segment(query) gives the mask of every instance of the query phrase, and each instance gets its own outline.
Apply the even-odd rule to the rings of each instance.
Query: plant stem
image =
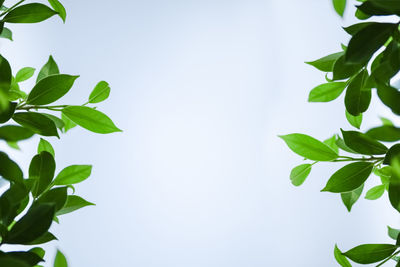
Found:
[[[23,105],[17,107],[18,110],[25,110],[29,111],[31,109],[45,109],[57,111],[59,111],[61,110],[57,108],[64,108],[68,106],[69,105],[56,105],[50,106],[32,105],[29,106]]]
[[[400,253],[400,250],[398,250],[398,251],[394,253],[389,257],[377,265],[375,266],[377,267],[381,266],[391,259],[395,256]]]
[[[380,161],[384,159],[383,157],[374,157],[372,156],[368,158],[356,158],[340,156],[341,159],[332,160],[331,162],[338,162],[355,161]]]
[[[25,1],[26,0],[21,0],[9,8],[5,11],[0,14],[0,17],[4,16],[6,14],[19,5]]]

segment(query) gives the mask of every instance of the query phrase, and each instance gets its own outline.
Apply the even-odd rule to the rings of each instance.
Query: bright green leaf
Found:
[[[101,102],[105,100],[109,97],[110,92],[110,88],[108,83],[104,81],[100,81],[95,87],[91,93],[89,97],[89,103],[97,103]]]
[[[302,164],[292,169],[291,174],[290,172],[290,177],[292,184],[296,186],[300,186],[305,180],[308,176],[311,171],[312,165],[310,164]]]
[[[332,0],[333,5],[336,12],[339,16],[343,17],[346,6],[346,0]]]
[[[357,116],[354,116],[347,112],[347,109],[345,112],[347,121],[354,127],[358,129],[360,129],[362,123],[363,115],[361,114]]]
[[[48,76],[52,75],[59,74],[59,69],[57,64],[52,56],[50,55],[48,60],[44,66],[41,69],[38,75],[36,82],[37,83],[42,79]]]
[[[13,23],[35,23],[43,21],[58,13],[45,5],[38,3],[31,3],[29,4],[21,5],[10,11],[3,19],[4,22]]]
[[[68,264],[66,258],[62,252],[58,250],[57,249],[57,253],[54,261],[54,265],[52,266],[57,267],[68,267]]]
[[[354,190],[347,192],[341,193],[341,198],[343,203],[349,212],[351,212],[352,207],[357,201],[362,193],[364,187],[363,183],[361,186]]]
[[[85,180],[89,177],[91,173],[92,167],[91,165],[72,165],[63,169],[57,176],[54,181],[55,186],[56,185],[69,185],[79,183]]]
[[[337,262],[338,263],[343,267],[352,267],[352,266],[345,256],[343,256],[341,251],[339,249],[335,243],[334,254],[334,256]]]
[[[87,201],[80,197],[75,195],[71,195],[67,197],[67,201],[63,208],[56,213],[56,217],[57,216],[69,213],[84,207],[92,205],[96,205],[92,203]]]
[[[369,200],[375,200],[379,198],[384,194],[386,187],[387,186],[382,184],[374,187],[367,191],[365,198]]]
[[[35,69],[30,67],[26,67],[21,69],[17,72],[17,73],[15,78],[16,82],[21,82],[27,80],[33,76],[35,71]]]
[[[344,90],[346,86],[346,82],[332,82],[328,83],[322,84],[312,89],[310,92],[308,100],[310,102],[328,102],[333,100],[340,96],[340,95]]]
[[[66,11],[63,5],[57,0],[48,0],[49,3],[58,14],[65,24],[66,16]]]
[[[388,244],[365,244],[356,247],[344,253],[343,254],[354,262],[362,264],[369,264],[377,262],[385,259],[391,255],[395,251],[397,247],[396,245]]]
[[[38,146],[38,150],[37,151],[39,155],[42,151],[46,151],[50,153],[54,158],[55,156],[55,152],[52,146],[49,142],[42,138],[40,138],[40,141]]]
[[[309,62],[304,62],[316,68],[321,71],[328,72],[332,72],[334,64],[338,58],[344,55],[344,52],[340,52],[332,54],[321,58],[317,60]]]

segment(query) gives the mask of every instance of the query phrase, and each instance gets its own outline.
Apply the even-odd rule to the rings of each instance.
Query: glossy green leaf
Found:
[[[400,184],[399,182],[395,182],[394,183],[393,178],[390,182],[388,190],[389,199],[392,206],[394,208],[399,212],[400,212]]]
[[[328,146],[316,139],[308,135],[295,133],[296,134],[290,134],[278,137],[283,139],[291,150],[297,154],[308,159],[318,161],[330,161],[337,158],[339,155]]]
[[[396,144],[391,147],[390,148],[387,152],[384,159],[383,163],[387,165],[391,164],[392,160],[396,157],[400,156],[400,144]]]
[[[39,237],[32,241],[27,243],[27,245],[38,245],[47,243],[57,239],[52,233],[48,232],[45,233]]]
[[[386,189],[386,186],[384,185],[379,185],[377,186],[376,186],[367,191],[365,198],[369,200],[375,200],[380,198],[384,193]]]
[[[46,151],[42,151],[41,153],[34,156],[29,167],[29,178],[33,179],[36,181],[34,189],[32,193],[36,196],[40,195],[48,186],[51,182],[54,176],[55,168],[55,162],[53,157],[50,153]]]
[[[27,103],[37,105],[44,105],[49,104],[54,102],[66,94],[72,87],[75,81],[79,76],[74,76],[63,74],[55,74],[46,77],[42,79],[37,83],[29,94],[27,99]]]
[[[10,244],[27,244],[33,241],[41,236],[46,233],[50,226],[55,213],[54,205],[48,204],[38,204],[32,206],[24,216],[13,226],[4,242]]]
[[[333,68],[333,80],[340,80],[348,78],[354,75],[360,71],[363,66],[362,64],[355,64],[348,62],[345,61],[345,55],[340,56],[335,62]]]
[[[354,63],[363,64],[367,63],[372,56],[380,47],[384,45],[395,29],[397,24],[387,23],[372,23],[359,31],[352,37],[349,43],[348,48],[345,54],[345,58],[346,62]]]
[[[89,103],[97,103],[101,102],[105,100],[109,97],[110,92],[110,88],[108,83],[104,81],[100,81],[95,87],[91,93],[89,97]]]
[[[299,186],[304,183],[305,180],[308,176],[311,171],[312,165],[310,164],[302,164],[293,168],[290,174],[290,179],[293,185],[298,186]]]
[[[352,116],[357,116],[364,112],[368,109],[371,99],[371,93],[370,89],[364,89],[365,81],[368,76],[367,71],[362,71],[352,80],[347,88],[345,98],[345,103],[346,109]]]
[[[10,65],[8,61],[1,55],[0,56],[0,73],[3,75],[0,75],[0,91],[5,95],[7,95],[11,85],[12,75],[12,73]]]
[[[92,167],[91,165],[72,165],[63,169],[57,176],[54,181],[55,186],[56,185],[69,185],[79,183],[85,180],[89,177],[91,173]]]
[[[337,262],[338,263],[343,267],[352,267],[352,266],[345,256],[344,256],[340,250],[335,243],[334,254],[334,256]]]
[[[337,155],[339,152],[339,148],[336,143],[337,137],[338,136],[334,135],[332,137],[327,139],[323,141],[323,143],[330,147]]]
[[[12,31],[9,29],[5,27],[4,27],[0,34],[0,38],[9,39],[7,40],[13,41]]]
[[[344,55],[344,52],[340,52],[332,54],[321,58],[317,60],[309,62],[304,62],[316,68],[321,71],[327,72],[331,72],[333,71],[333,67],[337,59]]]
[[[47,141],[45,139],[41,138],[38,146],[38,150],[37,151],[39,155],[42,151],[46,151],[50,153],[54,157],[55,157],[55,153],[53,148],[51,144]]]
[[[346,6],[346,0],[332,0],[333,5],[336,12],[339,16],[343,17]]]
[[[0,110],[0,123],[5,123],[9,121],[12,117],[16,109],[17,103],[13,102],[9,102],[8,104],[7,102],[7,107],[2,107],[4,108]]]
[[[115,132],[120,132],[121,130],[117,128],[110,118],[103,113],[97,110],[84,106],[70,106],[63,109],[62,113],[71,120],[78,125],[90,131],[97,133],[105,134]]]
[[[43,115],[47,117],[53,121],[58,129],[62,130],[65,126],[65,125],[64,121],[56,116],[55,116],[51,114],[41,113]]]
[[[326,191],[335,193],[339,193],[352,191],[356,189],[362,185],[367,179],[370,175],[372,171],[374,163],[364,162],[355,162],[347,165],[343,167],[337,171],[331,176],[326,185],[321,191]]]
[[[58,12],[58,14],[65,24],[66,16],[66,11],[63,5],[57,0],[48,0],[49,3],[56,12]]]
[[[65,206],[60,210],[56,213],[56,217],[57,216],[69,213],[87,206],[94,205],[96,205],[90,202],[89,202],[78,196],[74,195],[71,195],[67,197],[67,200]]]
[[[0,163],[1,161],[0,168],[0,176],[9,181],[21,183],[23,179],[23,175],[22,171],[16,163],[10,159],[6,153],[2,152],[0,152]]]
[[[388,142],[394,142],[400,140],[400,128],[394,127],[395,126],[384,125],[384,126],[373,128],[367,131],[366,134],[371,137],[377,140]]]
[[[361,154],[368,155],[379,155],[384,154],[388,151],[387,147],[374,139],[365,134],[355,131],[347,131],[341,130],[345,144],[351,149]]]
[[[353,190],[348,192],[341,193],[341,198],[343,203],[349,212],[351,211],[353,205],[357,202],[361,195],[364,187],[363,183],[361,186],[356,189]]]
[[[344,90],[346,86],[346,82],[330,82],[332,83],[328,83],[322,84],[312,89],[310,92],[308,100],[310,102],[328,102],[333,100],[340,96],[340,95]]]
[[[364,22],[360,23],[354,24],[353,25],[346,27],[343,28],[348,34],[353,35],[355,34],[366,27],[374,23],[372,22]]]
[[[390,108],[392,112],[398,115],[400,115],[400,105],[397,104],[400,102],[400,92],[396,89],[390,86],[379,84],[377,88],[377,90],[378,96],[383,103]]]
[[[42,79],[48,76],[52,75],[59,74],[59,69],[57,64],[52,56],[50,55],[48,60],[44,66],[41,69],[38,75],[36,82],[37,83]]]
[[[17,73],[15,78],[16,82],[22,82],[27,80],[33,76],[35,71],[35,69],[30,67],[26,67],[21,69],[17,72]]]
[[[58,13],[47,6],[39,3],[31,3],[29,4],[21,5],[9,12],[3,19],[4,22],[13,23],[35,23],[43,21]]]
[[[2,139],[9,142],[14,142],[23,140],[28,139],[33,136],[34,132],[26,128],[20,126],[12,125],[6,125],[1,127],[0,128],[0,139]]]
[[[20,113],[15,113],[13,116],[13,120],[24,127],[29,129],[36,133],[37,133],[44,136],[57,136],[58,138],[58,134],[56,126],[54,122],[46,116],[39,113],[33,112],[18,112]]]
[[[62,252],[58,250],[57,249],[57,253],[54,261],[54,265],[52,266],[57,267],[68,267],[68,264],[66,258]]]
[[[388,230],[388,236],[394,240],[397,240],[400,233],[400,230],[398,229],[392,228],[389,226],[387,226]]]
[[[62,113],[61,116],[62,120],[64,123],[64,127],[63,129],[65,133],[67,132],[71,129],[77,126],[77,124],[75,123],[67,117]]]
[[[50,190],[43,194],[37,201],[37,203],[47,203],[54,204],[55,206],[55,210],[57,211],[64,207],[65,204],[67,199],[67,187],[59,187]]]
[[[391,255],[395,251],[397,247],[396,245],[388,244],[365,244],[356,247],[344,253],[343,254],[354,262],[362,264],[369,264],[377,262],[385,259]]]
[[[358,129],[360,129],[362,123],[363,115],[361,114],[357,116],[354,116],[347,112],[347,109],[345,112],[347,121],[354,127]]]

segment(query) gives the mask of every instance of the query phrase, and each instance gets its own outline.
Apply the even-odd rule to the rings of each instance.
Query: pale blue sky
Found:
[[[386,241],[386,224],[399,225],[396,213],[387,207],[387,198],[374,202],[363,200],[355,205],[352,213],[348,214],[337,195],[319,192],[331,172],[339,166],[316,167],[302,188],[293,188],[288,178],[291,168],[301,162],[301,158],[291,153],[276,135],[302,131],[324,140],[341,127],[350,128],[345,120],[342,99],[330,104],[308,104],[306,100],[310,88],[324,81],[323,74],[302,63],[338,50],[347,37],[339,26],[343,23],[334,13],[328,0],[289,1],[269,0],[210,0],[196,1],[186,0],[108,1],[98,0],[74,1],[64,0],[69,16],[65,25],[56,17],[42,24],[13,26],[15,42],[0,41],[0,47],[15,69],[26,66],[40,67],[51,53],[64,73],[81,75],[70,95],[58,103],[83,103],[95,84],[104,78],[112,87],[111,97],[98,108],[107,113],[124,132],[101,136],[79,129],[73,130],[60,141],[50,138],[56,149],[56,158],[59,170],[68,165],[89,163],[94,165],[92,178],[77,186],[77,193],[98,205],[61,218],[61,224],[53,229],[61,241],[48,247],[58,247],[66,254],[72,266],[165,267],[188,267],[335,266],[332,252],[335,242],[344,250],[361,243]],[[20,163],[27,165],[36,147],[37,140],[22,145],[25,154],[14,152]],[[366,126],[379,122],[376,114],[385,115],[387,109],[379,108],[367,113]],[[371,184],[379,182],[371,178]]]

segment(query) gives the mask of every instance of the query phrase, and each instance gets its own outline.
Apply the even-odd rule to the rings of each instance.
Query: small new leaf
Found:
[[[304,183],[305,180],[308,176],[311,171],[312,165],[310,164],[302,164],[293,168],[290,174],[290,179],[293,185],[298,186],[299,186]]]
[[[91,93],[89,97],[89,103],[97,103],[101,102],[105,100],[109,97],[110,92],[110,88],[108,83],[104,81],[100,81],[95,87]]]

